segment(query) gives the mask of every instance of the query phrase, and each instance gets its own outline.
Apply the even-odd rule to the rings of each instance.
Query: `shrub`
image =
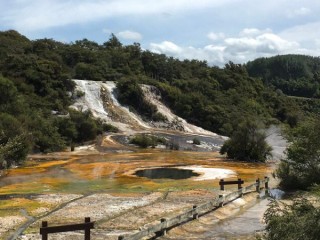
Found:
[[[12,165],[20,163],[25,159],[29,151],[30,146],[29,145],[29,140],[26,134],[22,134],[14,137],[12,138],[7,138],[3,132],[0,132],[0,169],[9,167]]]
[[[201,143],[199,139],[198,138],[194,138],[193,140],[193,144],[196,145],[200,145]]]
[[[113,132],[115,133],[119,131],[120,130],[116,127],[110,124],[104,123],[103,122],[102,127],[103,131],[108,132]]]
[[[146,100],[143,92],[140,86],[139,85],[137,80],[133,79],[129,80],[123,79],[122,80],[117,82],[118,96],[119,102],[122,102],[121,103],[129,106],[129,109],[133,109],[133,112],[137,112],[144,118],[148,120],[159,121],[166,121],[167,119],[166,117],[157,111],[157,107],[153,104]]]
[[[137,135],[133,137],[130,141],[130,143],[137,145],[143,148],[151,147],[155,147],[158,144],[166,144],[166,140],[163,138],[150,135],[144,134],[140,134],[142,135]]]
[[[264,239],[271,240],[298,240],[302,239],[315,240],[319,239],[320,233],[319,223],[320,221],[320,207],[314,207],[307,199],[299,198],[295,199],[293,203],[289,205],[275,201],[271,202],[269,209],[265,213],[264,218],[267,224],[266,230],[267,232],[264,237]]]
[[[179,150],[180,148],[179,144],[176,142],[171,142],[167,144],[167,148],[168,146],[170,150]]]
[[[85,92],[84,92],[80,90],[76,90],[74,94],[75,99],[76,98],[80,98],[84,96],[85,96]]]
[[[164,122],[168,120],[166,116],[165,116],[161,113],[159,112],[155,112],[157,113],[153,114],[152,119],[154,121]]]
[[[243,161],[258,162],[264,162],[271,153],[272,148],[267,144],[266,139],[266,135],[262,129],[256,122],[246,120],[240,124],[238,128],[232,135],[230,139],[226,141],[220,150],[220,153],[223,154],[227,153],[227,157],[230,158],[239,160]]]
[[[320,139],[320,131],[319,127],[320,121],[315,119],[310,119],[300,124],[297,128],[293,130],[289,133],[288,138],[291,143],[287,150],[287,154],[286,159],[283,159],[276,171],[276,176],[280,178],[280,186],[286,189],[305,189],[315,184],[320,184],[320,147],[319,143]]]

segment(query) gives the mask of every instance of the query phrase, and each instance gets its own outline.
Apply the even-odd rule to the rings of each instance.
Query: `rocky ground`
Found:
[[[52,195],[44,196],[40,196],[36,201],[42,201],[46,199],[53,204],[58,204],[58,207],[46,216],[37,218],[18,239],[22,240],[32,240],[41,239],[39,232],[41,221],[47,220],[50,225],[54,225],[83,222],[84,217],[90,216],[92,221],[95,221],[95,229],[91,231],[92,239],[117,239],[119,235],[132,233],[142,228],[158,223],[161,218],[168,218],[179,214],[197,204],[205,202],[213,198],[214,194],[210,191],[198,190],[193,191],[161,193],[155,193],[143,195],[127,195],[95,194],[87,196]],[[220,209],[171,230],[162,239],[232,239],[230,238],[222,238],[222,229],[225,237],[229,226],[230,216],[233,221],[233,225],[243,227],[236,219],[240,219],[240,223],[246,221],[251,227],[247,227],[248,231],[239,231],[241,236],[252,237],[243,239],[252,239],[257,226],[261,228],[261,214],[247,215],[241,221],[241,215],[245,209],[255,204],[257,200],[257,194],[252,193],[227,205]],[[79,232],[51,234],[49,239],[75,239],[73,240],[83,239],[83,233]],[[14,216],[3,219],[3,231],[15,225],[13,221],[22,221],[24,220]],[[246,220],[254,218],[255,222],[249,224]],[[264,204],[260,210],[255,210],[261,212],[267,204]],[[72,201],[75,197],[79,197]],[[215,230],[215,234],[211,231]],[[233,235],[229,232],[229,236]],[[221,234],[220,238],[216,238]]]
[[[25,168],[12,170],[7,178],[2,179],[4,183],[8,181],[20,181],[19,174],[23,174],[23,184],[26,180],[26,177],[30,175],[29,184],[31,188],[31,193],[15,194],[16,188],[23,186],[16,183],[11,188],[3,186],[1,191],[13,191],[8,195],[1,195],[0,208],[0,239],[41,239],[39,231],[42,221],[48,221],[49,226],[63,224],[82,223],[85,217],[90,217],[95,223],[95,228],[92,232],[92,239],[116,239],[120,235],[134,232],[141,228],[157,223],[162,218],[169,218],[177,215],[197,204],[205,203],[219,194],[211,175],[204,170],[211,170],[210,167],[215,167],[215,169],[228,167],[241,174],[246,174],[249,180],[258,173],[263,174],[269,170],[265,166],[255,167],[245,165],[246,170],[241,163],[225,163],[220,161],[215,154],[190,152],[186,153],[182,152],[162,152],[120,153],[101,153],[92,145],[76,148],[75,152],[56,153],[45,157],[51,160],[45,160],[43,155],[35,155],[30,157],[30,161]],[[34,181],[42,181],[49,186],[55,186],[59,184],[59,179],[47,179],[49,173],[56,173],[64,169],[62,177],[66,177],[67,172],[71,176],[90,180],[88,184],[96,178],[96,168],[104,166],[100,176],[109,175],[113,170],[116,164],[115,178],[121,183],[122,179],[131,183],[121,191],[74,193],[64,192],[35,194],[33,187]],[[191,180],[183,180],[181,184],[187,183],[193,186],[173,186],[168,188],[166,184],[171,184],[176,181],[158,182],[156,186],[153,181],[142,179],[134,183],[148,191],[132,191],[132,181],[137,178],[129,174],[143,164],[147,167],[160,166],[179,166],[181,161],[197,171],[200,165],[203,173],[200,177],[204,177],[209,174],[210,178],[199,181]],[[83,239],[82,231],[49,235],[51,239]],[[120,148],[111,138],[105,138],[103,145],[128,152],[128,148]],[[181,235],[173,231],[169,238],[174,238]],[[40,175],[36,178],[32,178],[36,172]],[[121,168],[117,168],[121,161]],[[62,182],[65,186],[68,182]],[[164,189],[158,188],[163,185]],[[150,190],[155,186],[155,190]]]
[[[209,200],[215,195],[212,192],[201,190],[196,191],[176,192],[168,192],[162,193],[158,192],[147,194],[94,194],[86,196],[70,195],[58,195],[54,194],[42,195],[35,199],[37,201],[55,205],[55,207],[43,209],[40,216],[34,219],[33,223],[27,228],[25,232],[19,239],[40,239],[39,230],[42,221],[48,221],[49,225],[54,225],[76,223],[84,222],[84,218],[90,216],[91,220],[95,222],[95,228],[92,232],[93,239],[117,239],[118,235],[132,232],[137,230],[142,227],[157,223],[161,218],[174,216],[191,207],[195,204]],[[19,223],[27,219],[17,216],[9,216],[3,219],[3,231],[11,229]],[[51,239],[83,239],[83,234],[73,232],[66,234],[53,234]]]

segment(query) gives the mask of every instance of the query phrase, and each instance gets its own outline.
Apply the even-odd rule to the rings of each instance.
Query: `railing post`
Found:
[[[223,191],[224,189],[224,179],[220,179],[219,183],[220,187],[220,190]]]
[[[260,190],[260,181],[259,177],[256,181],[256,190],[259,194]]]
[[[90,240],[90,234],[91,236],[90,232],[90,228],[86,227],[85,230],[85,240]],[[90,221],[90,217],[85,217],[85,223],[89,223]]]
[[[268,196],[269,196],[269,188],[268,184],[269,178],[265,176],[265,195]]]
[[[222,207],[223,205],[223,195],[219,195],[219,199],[222,198],[222,202],[220,204],[219,202],[219,207]]]
[[[167,227],[166,225],[168,224],[162,224],[161,230],[157,232],[155,232],[156,236],[156,237],[165,236],[166,234],[166,229],[167,231],[166,227]],[[161,218],[160,221],[161,223],[165,223],[166,221],[166,219],[165,218]],[[163,226],[164,225],[166,226]]]
[[[48,240],[48,234],[45,230],[42,234],[42,240]],[[42,228],[47,227],[48,227],[48,222],[46,221],[42,221]]]
[[[198,219],[199,215],[200,214],[197,213],[193,214],[193,219]],[[194,205],[193,208],[194,211],[197,207],[197,205]]]
[[[165,225],[165,229],[162,230],[161,233],[162,236],[165,236],[167,232],[166,226]],[[161,218],[160,222],[161,220],[161,224],[162,223],[166,222],[166,219],[165,218]]]
[[[244,188],[241,188],[241,192],[239,197],[243,197],[244,193]]]
[[[241,182],[241,178],[238,178],[238,190],[242,188]]]
[[[269,188],[268,185],[269,178],[266,176],[265,177],[265,188],[268,189]]]

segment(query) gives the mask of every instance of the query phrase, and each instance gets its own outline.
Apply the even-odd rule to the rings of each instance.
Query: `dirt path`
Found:
[[[234,217],[228,220],[223,221],[210,229],[209,231],[203,234],[206,239],[240,239],[238,238],[245,239],[256,239],[255,234],[260,231],[264,229],[265,225],[263,223],[263,213],[267,210],[268,206],[269,200],[263,199],[250,208],[243,211]]]
[[[267,207],[269,200],[265,199],[257,200],[257,194],[249,194],[251,195],[240,198],[218,210],[201,217],[199,219],[170,230],[166,236],[159,238],[162,239],[211,239],[220,240],[243,239],[252,240],[256,239],[255,233],[264,229],[264,225],[262,221],[263,215]]]

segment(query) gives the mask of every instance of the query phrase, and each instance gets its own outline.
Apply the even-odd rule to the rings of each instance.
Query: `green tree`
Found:
[[[129,106],[136,111],[141,115],[148,120],[159,121],[164,121],[168,119],[158,111],[156,106],[147,100],[146,99],[142,90],[136,79],[123,79],[117,82],[118,96],[120,102],[124,104]]]
[[[41,116],[38,116],[33,119],[31,123],[33,129],[29,129],[31,130],[34,144],[34,151],[47,152],[60,151],[64,149],[66,144],[64,139],[61,136],[58,131],[58,128],[54,123],[53,119],[49,118],[49,119],[42,118]]]
[[[263,129],[255,122],[246,120],[240,124],[237,130],[235,130],[230,139],[226,141],[220,150],[220,153],[223,154],[227,153],[227,157],[230,158],[239,160],[243,161],[258,162],[264,162],[271,153],[272,148],[267,144],[266,139],[266,135]]]
[[[75,78],[78,79],[85,79],[96,80],[100,80],[101,78],[98,73],[98,71],[97,67],[91,64],[88,64],[81,62],[77,64],[76,63],[75,70]]]
[[[16,136],[12,138],[8,138],[3,132],[0,132],[0,169],[5,168],[7,168],[14,164],[18,164],[25,160],[26,157],[29,151],[29,145],[28,141],[27,134],[21,134]]]
[[[302,123],[295,129],[290,132],[287,139],[291,142],[287,150],[287,154],[286,158],[282,160],[276,172],[276,176],[280,178],[280,186],[286,189],[305,189],[315,184],[319,184],[320,182],[320,130],[319,126],[320,122],[318,118],[307,120]]]
[[[143,134],[139,134],[130,139],[130,143],[140,146],[141,148],[145,148],[150,147],[148,146],[154,147],[158,144],[167,144],[167,142],[164,138],[151,135]]]
[[[74,122],[69,118],[58,118],[56,119],[55,120],[56,123],[55,123],[58,127],[58,131],[63,138],[65,138],[66,142],[69,144],[75,142],[78,136],[78,132],[77,131],[75,122]]]
[[[12,81],[0,75],[0,113],[4,112],[13,114],[17,114],[21,112],[23,107],[23,101],[19,95],[18,91],[16,87]]]
[[[121,48],[122,46],[122,45],[118,38],[112,33],[108,41],[102,44],[107,48]]]
[[[75,124],[76,132],[77,130],[76,138],[76,142],[80,142],[81,143],[85,141],[92,140],[97,136],[97,134],[101,133],[102,125],[100,126],[99,122],[97,120],[93,119],[92,115],[90,111],[80,112],[72,110],[71,112],[70,110],[70,115],[71,121]],[[68,131],[72,130],[72,131],[69,133],[74,134],[73,130],[67,128]],[[75,136],[70,135],[74,138]],[[66,134],[67,132],[63,133]]]
[[[299,198],[294,200],[293,204],[288,204],[282,203],[275,201],[271,202],[269,209],[265,212],[264,218],[267,224],[266,229],[267,232],[263,238],[267,240],[318,240],[320,235],[320,230],[319,226],[320,220],[320,208],[312,205],[313,204],[306,199]]]
[[[277,89],[281,89],[283,93],[294,96],[309,97],[318,97],[317,93],[319,89],[318,80],[318,75],[320,64],[320,57],[315,57],[300,55],[293,55],[291,54],[289,55],[276,56],[268,58],[260,58],[246,64],[246,67],[250,75],[250,76],[262,78],[265,84],[268,85],[273,86]]]

